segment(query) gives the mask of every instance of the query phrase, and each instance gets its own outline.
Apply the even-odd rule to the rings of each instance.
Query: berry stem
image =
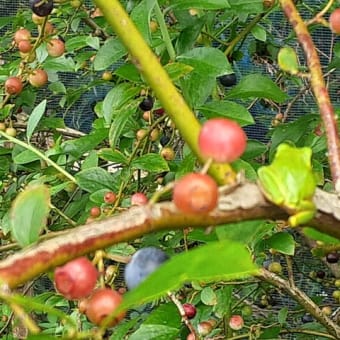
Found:
[[[122,6],[119,1],[115,0],[109,2],[105,0],[95,0],[96,5],[100,8],[109,23],[115,31],[131,55],[134,63],[153,90],[155,94],[162,104],[162,106],[175,124],[181,135],[201,163],[205,162],[205,158],[201,155],[198,144],[198,137],[200,129],[200,124],[194,114],[170,79],[167,73],[159,62],[157,57],[151,50]],[[229,184],[235,182],[235,173],[229,164],[213,164],[209,170],[210,175],[219,183]]]
[[[323,122],[326,131],[328,151],[328,158],[333,182],[336,192],[340,192],[340,142],[338,134],[338,130],[336,121],[337,119],[332,105],[330,99],[327,87],[324,80],[319,57],[312,38],[305,23],[299,14],[292,0],[280,0],[281,7],[293,28],[300,44],[304,50],[311,77],[311,85]]]

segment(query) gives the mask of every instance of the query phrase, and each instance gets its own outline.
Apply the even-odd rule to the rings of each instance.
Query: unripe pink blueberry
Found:
[[[144,205],[148,203],[148,199],[146,195],[144,193],[140,192],[135,192],[131,197],[131,205],[135,205],[139,206]]]
[[[54,278],[55,284],[57,291],[61,294],[67,299],[71,300],[80,299],[89,296],[92,292],[96,284],[98,276],[98,272],[90,260],[85,257],[80,257],[65,264],[64,266],[56,268]]]
[[[211,158],[216,162],[223,163],[227,162],[228,163],[237,160],[242,155],[246,148],[247,136],[241,127],[234,121],[224,118],[214,118],[205,122],[200,131],[198,140],[199,148],[203,156],[207,158]]]
[[[229,321],[229,327],[233,330],[238,330],[242,329],[244,325],[244,321],[241,315],[232,315]]]

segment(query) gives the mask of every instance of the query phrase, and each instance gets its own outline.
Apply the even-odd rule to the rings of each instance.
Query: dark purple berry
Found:
[[[183,307],[186,317],[189,319],[191,319],[195,317],[196,313],[196,307],[193,305],[189,303],[185,303],[184,305],[183,303]]]
[[[339,260],[339,254],[335,252],[327,254],[326,259],[328,263],[337,263]]]
[[[301,319],[302,322],[304,323],[308,323],[313,322],[313,317],[309,314],[307,313],[303,315]]]
[[[320,279],[323,279],[326,275],[326,273],[324,271],[320,270],[316,272],[316,277]]]
[[[233,72],[232,74],[228,74],[218,77],[218,79],[223,86],[228,87],[236,85],[237,81],[236,76]]]
[[[139,108],[143,111],[148,111],[152,109],[154,102],[153,98],[151,96],[147,96],[147,97],[143,99],[143,101],[139,104]]]
[[[30,0],[29,3],[29,5],[34,14],[39,15],[37,16],[43,17],[47,16],[52,12],[54,4],[53,5],[53,0]]]
[[[167,145],[169,143],[170,139],[167,135],[163,135],[160,139],[160,143],[163,147]]]

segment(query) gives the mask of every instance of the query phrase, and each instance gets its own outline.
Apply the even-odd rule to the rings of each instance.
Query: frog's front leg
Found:
[[[316,210],[314,203],[311,201],[303,201],[299,207],[298,211],[289,217],[288,221],[290,225],[290,226],[295,227],[299,225],[302,225],[307,223],[315,216]]]

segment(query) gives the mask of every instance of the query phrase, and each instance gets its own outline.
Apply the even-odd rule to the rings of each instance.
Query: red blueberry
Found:
[[[135,205],[139,206],[144,205],[148,203],[148,199],[146,195],[145,194],[140,192],[135,192],[131,197],[131,205]]]
[[[182,211],[186,213],[192,214],[203,213],[201,214],[208,213],[216,207],[218,198],[218,188],[216,182],[209,176],[205,174],[197,173],[189,173],[177,181],[175,184],[173,192],[173,201],[177,208]]]
[[[331,30],[335,33],[338,34],[340,34],[340,8],[336,9],[331,13],[331,14],[329,18],[329,22]]]
[[[239,158],[243,153],[245,151],[247,138],[245,133],[241,127],[235,122],[231,120],[223,118],[213,118],[204,123],[200,132],[198,142],[200,150],[203,156],[207,158],[212,158],[214,161],[222,163],[227,162],[232,162]]]
[[[243,316],[237,315],[232,315],[229,321],[229,327],[233,330],[238,330],[242,329],[244,325],[244,321],[242,317]]]
[[[47,44],[47,51],[50,57],[59,57],[64,54],[65,50],[65,45],[63,41],[59,39],[51,39]]]
[[[97,269],[94,266],[86,257],[80,257],[65,264],[64,266],[56,268],[54,278],[55,283],[57,291],[61,294],[67,299],[72,300],[77,299],[81,299],[90,295],[94,288],[95,287],[98,275]]]
[[[196,340],[197,338],[194,333],[189,333],[186,339],[187,340]]]
[[[20,52],[25,53],[27,53],[31,51],[32,47],[32,45],[30,41],[28,40],[21,40],[18,44],[18,48]]]
[[[95,206],[91,208],[90,211],[90,216],[94,218],[96,218],[100,216],[101,215],[101,211],[100,207],[96,206]]]
[[[45,85],[48,81],[48,76],[46,71],[42,69],[36,69],[29,75],[28,80],[31,85],[35,87],[41,87]]]
[[[22,81],[19,77],[13,76],[14,77],[9,77],[5,82],[5,92],[11,95],[19,94],[22,90],[23,89],[23,85]]]
[[[209,321],[203,321],[199,323],[197,327],[197,330],[200,335],[205,336],[209,334],[212,331],[213,327],[212,323]]]
[[[193,305],[189,303],[185,303],[184,305],[183,303],[183,307],[186,317],[189,319],[191,319],[195,317],[196,313],[196,307]]]
[[[90,297],[87,302],[86,309],[86,315],[89,320],[94,324],[100,326],[105,318],[116,310],[118,306],[122,303],[123,298],[121,294],[109,288],[103,288],[95,291]],[[112,322],[108,325],[111,327],[115,325],[123,319],[125,315],[125,312],[122,312],[112,320]]]
[[[19,42],[24,40],[29,41],[31,39],[31,35],[30,31],[24,28],[17,30],[14,35],[14,40],[16,44],[17,44],[21,43]]]
[[[104,196],[104,202],[108,204],[113,204],[115,202],[116,198],[116,194],[114,192],[110,191],[111,192],[107,192]]]

